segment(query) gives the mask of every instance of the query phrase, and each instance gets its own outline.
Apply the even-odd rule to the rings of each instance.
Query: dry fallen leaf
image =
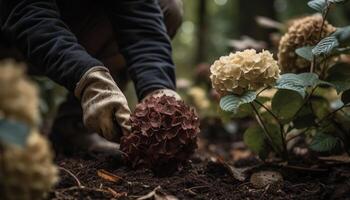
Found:
[[[145,200],[149,199],[160,200],[178,200],[178,198],[172,195],[168,195],[163,192],[159,191],[161,190],[161,187],[159,186],[157,187],[153,190],[147,194],[141,197],[137,198],[137,200]]]
[[[117,199],[123,197],[127,197],[127,193],[125,192],[118,192],[109,187],[107,187],[107,189],[113,196],[113,197]]]
[[[226,162],[221,158],[218,157],[216,160],[216,162],[220,164],[236,179],[240,181],[243,181],[248,177],[247,172],[252,169],[250,168],[237,168],[231,165]]]
[[[117,183],[121,181],[122,179],[122,178],[118,176],[103,169],[101,169],[97,171],[97,175],[103,179],[111,182]]]

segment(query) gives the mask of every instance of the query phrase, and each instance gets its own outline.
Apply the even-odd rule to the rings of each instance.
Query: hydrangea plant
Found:
[[[258,126],[254,126],[247,129],[244,134],[244,140],[247,146],[263,159],[267,158],[270,152],[274,152],[282,158],[288,160],[292,144],[290,141],[303,135],[311,150],[321,152],[329,152],[335,149],[342,149],[350,155],[350,117],[348,113],[350,105],[350,63],[342,62],[340,58],[345,55],[350,53],[350,27],[336,28],[330,24],[326,20],[331,7],[343,4],[346,0],[311,0],[307,4],[322,15],[307,16],[292,22],[287,32],[282,38],[279,45],[278,60],[274,60],[272,54],[267,51],[257,53],[253,50],[246,50],[242,52],[238,52],[222,57],[211,66],[211,78],[213,88],[219,92],[221,96],[220,105],[223,110],[237,114],[244,110],[256,118]],[[272,94],[268,97],[262,94],[268,91]]]
[[[174,171],[190,158],[197,147],[197,136],[199,132],[199,119],[194,109],[186,105],[183,101],[177,100],[174,97],[164,96],[158,97],[151,97],[140,103],[136,106],[135,110],[132,114],[130,120],[132,129],[131,134],[121,138],[120,149],[126,153],[126,159],[132,167],[138,167],[142,166],[147,168],[151,168],[155,173],[160,175],[170,173]]]

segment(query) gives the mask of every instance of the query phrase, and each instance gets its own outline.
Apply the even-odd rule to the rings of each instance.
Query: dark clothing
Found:
[[[55,0],[0,0],[0,22],[2,31],[4,35],[14,42],[24,55],[30,64],[38,71],[42,72],[51,79],[64,86],[72,92],[76,84],[87,70],[94,66],[102,66],[102,62],[92,57],[79,42],[75,34],[74,35],[61,15],[62,8],[58,2],[58,6]],[[163,21],[163,16],[157,0],[122,0],[112,1],[106,0],[96,2],[96,7],[100,8],[109,20],[117,39],[119,49],[126,61],[128,67],[128,71],[135,85],[138,97],[141,98],[149,91],[161,88],[175,89],[175,78],[174,65],[171,56],[171,49],[170,40]],[[90,40],[98,40],[98,38],[87,38]]]

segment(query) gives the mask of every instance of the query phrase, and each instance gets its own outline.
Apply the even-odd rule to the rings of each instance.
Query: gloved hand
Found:
[[[169,89],[159,89],[157,90],[156,90],[148,94],[147,94],[145,98],[143,98],[143,101],[151,97],[151,96],[156,97],[160,97],[164,95],[172,97],[175,97],[176,100],[182,100],[180,96],[176,91]]]
[[[92,68],[85,73],[77,85],[74,92],[76,97],[80,99],[83,112],[83,121],[85,126],[89,131],[93,131],[98,133],[108,140],[113,141],[119,141],[121,134],[129,134],[130,130],[129,120],[130,112],[127,101],[124,95],[118,87],[111,76],[108,69],[104,67],[98,66]],[[118,133],[118,126],[115,125],[120,125],[122,133]]]

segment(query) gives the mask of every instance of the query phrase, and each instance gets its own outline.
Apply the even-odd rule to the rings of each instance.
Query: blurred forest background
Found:
[[[291,19],[314,13],[314,11],[307,6],[307,0],[183,0],[184,15],[183,19],[183,23],[173,41],[173,54],[177,69],[178,86],[180,87],[180,92],[186,101],[191,92],[188,88],[198,87],[202,89],[202,95],[208,96],[206,104],[210,104],[211,106],[206,105],[202,106],[206,113],[210,110],[217,115],[218,109],[213,106],[218,104],[210,96],[209,68],[211,63],[219,57],[228,54],[233,51],[247,48],[268,49],[275,53],[279,38],[285,29],[285,24]],[[41,109],[45,119],[51,119],[58,104],[64,100],[65,90],[45,78],[36,78],[41,87],[42,100]],[[332,11],[329,20],[334,26],[341,26],[350,24],[350,5],[347,4]],[[132,109],[137,102],[132,83],[130,83],[126,92]],[[196,100],[203,104],[203,100],[199,98]],[[266,18],[274,21],[276,22],[266,21]],[[189,101],[192,105],[197,102]],[[198,90],[194,91],[198,97]],[[208,109],[209,106],[214,109]]]

